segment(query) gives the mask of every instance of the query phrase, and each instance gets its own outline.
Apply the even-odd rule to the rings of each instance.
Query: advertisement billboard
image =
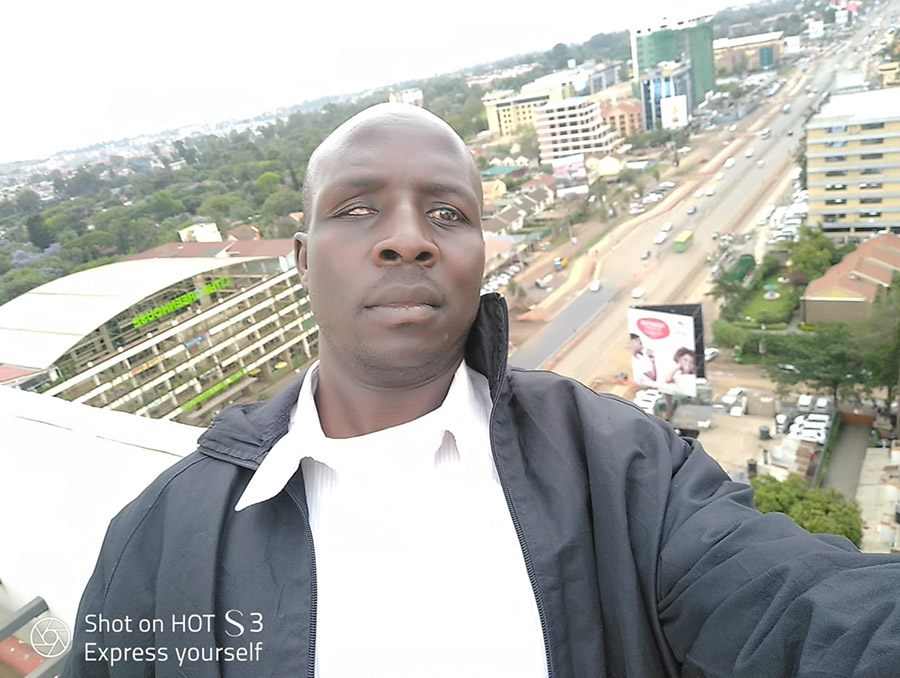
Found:
[[[640,386],[657,388],[661,392],[673,395],[697,397],[696,379],[705,375],[703,336],[702,313],[700,304],[665,306],[637,306],[628,309],[629,344],[632,358],[632,380]]]
[[[685,127],[689,121],[688,114],[687,99],[687,95],[677,95],[663,98],[660,101],[660,108],[661,124],[664,129],[677,129]]]

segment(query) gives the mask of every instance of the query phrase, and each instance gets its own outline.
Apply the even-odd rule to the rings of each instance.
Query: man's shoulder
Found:
[[[562,407],[572,407],[594,413],[602,412],[606,415],[626,421],[642,422],[655,420],[633,403],[613,394],[597,392],[574,379],[548,371],[513,368],[510,371],[512,393],[524,404],[542,408],[549,408],[550,412]]]

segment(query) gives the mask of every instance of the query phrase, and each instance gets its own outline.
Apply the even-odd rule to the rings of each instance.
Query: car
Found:
[[[664,190],[670,190],[674,188],[675,188],[676,184],[674,182],[668,181],[664,181],[659,183],[659,189]]]
[[[745,158],[749,158],[753,157],[754,153],[754,152],[753,148],[747,148],[744,153]]]
[[[631,207],[628,211],[628,215],[634,216],[642,214],[646,211],[643,207]]]
[[[809,412],[812,406],[813,402],[813,396],[809,394],[803,394],[798,397],[797,408],[802,411]]]
[[[692,205],[688,208],[687,213],[688,215],[692,215],[696,213],[698,208],[694,205]]]
[[[689,153],[692,151],[692,147],[688,146],[682,146],[677,149],[677,153],[682,155],[685,154]]]
[[[655,192],[651,192],[642,198],[641,201],[644,204],[650,204],[658,202],[663,199],[662,194]]]
[[[760,159],[756,161],[756,167],[760,168],[764,166],[764,160]]]
[[[601,288],[601,282],[598,280],[593,280],[589,287],[589,291],[592,292],[598,292]]]
[[[640,258],[642,260],[646,260],[650,258],[652,254],[650,250],[646,250],[641,253]]]
[[[725,161],[722,168],[726,170],[731,168],[735,165],[735,161],[734,157],[730,157],[725,160]]]
[[[720,352],[718,348],[713,347],[709,347],[704,349],[704,358],[705,362],[709,362],[713,360],[718,356]]]
[[[667,237],[667,232],[660,231],[653,239],[653,245],[661,245],[666,241]]]
[[[787,363],[777,364],[778,369],[783,372],[796,374],[800,374],[800,370],[795,366],[791,364]]]
[[[737,128],[737,124],[733,124],[729,126],[728,131],[731,132],[736,132]]]
[[[725,406],[731,407],[737,404],[741,397],[745,395],[745,390],[741,387],[732,387],[722,396],[721,401]]]
[[[720,181],[724,179],[724,172],[720,171],[719,171],[714,177],[716,181]]]
[[[702,198],[704,195],[704,189],[702,188],[698,188],[694,193],[694,198]]]
[[[793,136],[794,133],[793,130],[788,130],[787,132],[787,136]]]
[[[643,287],[639,286],[633,288],[631,292],[631,297],[634,299],[640,299],[645,295],[646,291]]]
[[[716,189],[715,185],[712,185],[707,188],[705,192],[705,196],[710,197],[716,194]]]
[[[671,221],[667,221],[662,225],[661,230],[663,233],[667,233],[671,231],[674,227],[674,223]]]

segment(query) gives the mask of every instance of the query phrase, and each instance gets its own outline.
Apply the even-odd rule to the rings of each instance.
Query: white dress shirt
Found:
[[[322,431],[314,398],[318,378],[317,363],[310,368],[302,386],[288,433],[270,450],[235,507],[239,510],[277,495],[302,463],[315,551],[318,598],[316,640],[316,675],[320,678],[492,677],[546,678],[547,668],[542,628],[519,542],[494,465],[489,436],[490,399],[486,378],[461,363],[442,406],[414,421],[347,440],[327,438]]]

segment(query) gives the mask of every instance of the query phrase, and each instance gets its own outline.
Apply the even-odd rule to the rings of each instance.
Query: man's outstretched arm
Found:
[[[752,505],[752,491],[748,486],[732,482],[695,441],[679,441],[673,443],[674,471],[665,517],[658,578],[659,613],[667,639],[686,676],[749,678],[786,676],[883,677],[900,672],[900,557],[860,554],[850,542],[840,537],[811,535],[782,514],[759,514]]]

